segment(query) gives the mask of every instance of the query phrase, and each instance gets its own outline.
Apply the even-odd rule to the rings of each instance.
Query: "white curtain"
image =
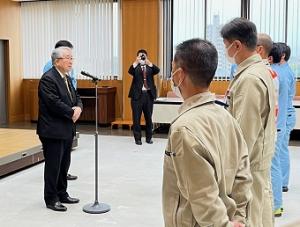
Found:
[[[204,5],[205,1],[203,0],[184,0],[186,1],[178,0],[174,0],[173,5],[173,46],[174,48],[180,43],[185,40],[193,38],[204,38],[205,20],[204,21],[205,12],[204,14],[205,9]]]
[[[286,4],[286,0],[250,0],[250,20],[256,24],[257,30],[260,34],[260,32],[266,33],[271,36],[272,40],[275,42],[285,42],[285,22],[286,14],[285,16]]]
[[[50,59],[51,53],[57,41],[63,39],[68,40],[74,45],[74,68],[77,75],[77,79],[86,79],[79,74],[82,69],[103,79],[111,79],[117,75],[119,79],[119,40],[118,27],[119,23],[118,18],[118,7],[114,7],[114,0],[57,0],[55,1],[25,2],[21,3],[21,9],[22,29],[24,78],[40,78],[42,74],[42,70],[46,62]]]
[[[289,62],[290,66],[291,66],[294,73],[295,73],[296,77],[297,80],[300,81],[300,28],[299,30],[300,24],[300,14],[299,16],[300,8],[300,4],[299,0],[289,0],[288,3],[288,19],[287,32],[288,30],[287,37],[287,44],[290,46],[291,50],[291,56]]]

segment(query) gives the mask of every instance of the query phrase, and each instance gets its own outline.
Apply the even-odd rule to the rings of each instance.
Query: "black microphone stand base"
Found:
[[[111,209],[110,206],[104,203],[100,203],[96,201],[96,202],[88,204],[83,207],[83,211],[87,213],[94,214],[99,214],[108,212]]]

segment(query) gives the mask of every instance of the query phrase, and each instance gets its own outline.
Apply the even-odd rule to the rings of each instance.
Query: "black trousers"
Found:
[[[142,94],[139,99],[131,99],[131,103],[133,122],[133,132],[135,140],[135,141],[140,140],[142,136],[141,131],[141,124],[140,126],[141,116],[142,112],[143,112],[146,124],[146,140],[150,140],[152,137],[152,127],[153,129],[152,120],[153,104],[154,100],[149,90],[145,92],[142,92]]]
[[[72,137],[69,139],[64,140],[62,139],[52,139],[48,138],[40,137],[41,142],[42,142],[44,158],[45,158],[44,177],[44,199],[46,204],[57,202],[61,198],[68,197],[67,188],[67,175],[70,165],[70,157],[73,139]]]

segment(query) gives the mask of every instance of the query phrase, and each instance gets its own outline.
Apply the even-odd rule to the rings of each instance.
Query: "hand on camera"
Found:
[[[134,60],[133,65],[138,65],[140,61],[140,57],[138,56],[137,55],[135,62]]]
[[[151,67],[153,66],[152,61],[151,63],[148,59],[148,57],[145,61],[146,64]]]

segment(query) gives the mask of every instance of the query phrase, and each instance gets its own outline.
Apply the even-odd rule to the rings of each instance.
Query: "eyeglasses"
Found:
[[[65,59],[73,61],[75,58],[71,57],[64,57],[62,58],[56,58],[59,59]]]

